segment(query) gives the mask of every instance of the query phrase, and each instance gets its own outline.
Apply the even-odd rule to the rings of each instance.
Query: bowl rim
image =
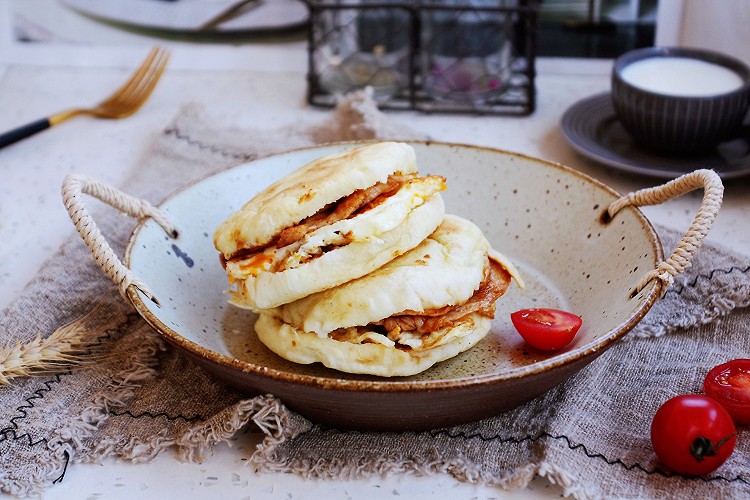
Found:
[[[435,391],[464,389],[546,373],[553,369],[575,364],[602,353],[623,337],[636,326],[661,296],[665,285],[661,280],[655,280],[638,294],[644,301],[625,321],[594,340],[576,349],[522,367],[482,375],[418,381],[389,378],[348,379],[293,373],[245,361],[216,352],[186,338],[161,321],[150,309],[150,300],[133,286],[128,288],[127,295],[139,314],[168,342],[212,364],[219,365],[224,369],[238,370],[246,374],[279,382],[318,388],[350,392],[390,392]],[[579,178],[610,194],[616,199],[623,196],[607,185],[584,173],[559,163],[520,153],[490,147],[428,140],[400,140],[406,144],[466,149],[503,154],[543,164]],[[245,160],[211,172],[188,183],[169,194],[155,206],[161,207],[167,202],[208,178],[249,163],[304,151],[340,147],[354,147],[381,141],[377,140],[360,140],[325,143],[292,149],[250,160]],[[630,206],[645,230],[659,262],[664,260],[661,242],[651,222],[636,206]],[[140,231],[150,219],[146,218],[139,221],[129,237],[123,259],[124,264],[129,267],[131,254]]]
[[[706,101],[746,93],[750,94],[750,67],[738,58],[727,54],[707,49],[687,47],[658,46],[660,47],[648,47],[637,49],[624,53],[615,59],[612,69],[613,88],[615,82],[630,89],[649,96],[672,100],[691,100]],[[622,70],[627,66],[635,62],[652,58],[671,58],[680,57],[694,59],[719,65],[732,70],[742,78],[743,84],[736,89],[726,92],[701,96],[679,95],[665,94],[648,90],[630,83],[622,77]]]

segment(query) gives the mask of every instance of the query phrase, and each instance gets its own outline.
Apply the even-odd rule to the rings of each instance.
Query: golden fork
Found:
[[[125,84],[109,97],[92,108],[76,108],[64,111],[54,115],[40,119],[0,135],[0,148],[8,145],[58,124],[70,118],[81,115],[87,115],[99,118],[116,119],[128,117],[136,112],[146,101],[156,86],[166,67],[169,57],[169,52],[156,46],[150,52],[146,59]]]

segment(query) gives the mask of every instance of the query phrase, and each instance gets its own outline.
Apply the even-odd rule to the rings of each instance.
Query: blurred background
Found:
[[[542,0],[539,12],[539,22],[538,55],[543,56],[613,58],[631,49],[652,45],[671,46],[693,46],[711,49],[732,55],[750,63],[750,2],[746,0],[723,0],[719,1],[687,0]]]
[[[17,41],[30,42],[122,42],[135,39],[139,35],[157,36],[176,40],[190,36],[189,30],[172,29],[169,25],[180,27],[180,22],[187,22],[186,15],[181,19],[172,14],[167,14],[171,19],[162,19],[157,11],[160,6],[165,13],[181,4],[185,10],[200,10],[196,6],[201,4],[209,11],[211,5],[220,5],[220,0],[132,0],[128,2],[120,0],[0,0],[11,5],[11,14],[14,36]],[[652,45],[655,39],[658,0],[542,0],[539,11],[539,35],[538,56],[611,58],[633,48]],[[266,26],[253,25],[249,8],[248,13],[223,26],[221,36],[236,43],[257,41],[269,37],[288,39],[304,35],[304,8],[301,3],[291,0],[277,0],[284,4],[285,21],[268,21]],[[98,27],[74,16],[82,16],[99,23]],[[140,18],[137,10],[140,6],[144,11]],[[148,6],[148,2],[154,2],[153,8]]]
[[[190,24],[190,16],[201,10],[219,12],[221,6],[236,3],[226,0],[0,0],[0,23],[6,24],[2,34],[13,38],[0,41],[0,49],[16,43],[44,42],[51,43],[127,43],[154,37],[178,42],[182,40],[229,43],[237,45],[272,41],[276,43],[304,43],[306,34],[306,6],[299,0],[263,0],[247,3],[234,19],[222,25],[217,34],[203,33],[196,37],[196,29],[179,29]],[[631,49],[651,45],[689,45],[715,49],[733,55],[746,61],[750,60],[750,42],[747,27],[750,22],[750,3],[746,0],[723,0],[716,2],[701,0],[542,0],[539,9],[539,25],[537,55],[543,57],[613,58]],[[188,14],[173,15],[178,7]],[[2,51],[0,58],[7,59],[7,50]]]
[[[540,6],[539,22],[538,52],[539,56],[612,58],[635,48],[654,45],[655,38],[658,0],[544,0]]]

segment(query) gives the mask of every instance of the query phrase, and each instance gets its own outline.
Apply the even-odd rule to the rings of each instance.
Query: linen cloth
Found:
[[[547,477],[576,498],[663,498],[668,497],[737,498],[750,496],[750,433],[739,428],[737,447],[731,458],[715,473],[693,479],[669,473],[658,464],[649,441],[649,422],[660,404],[676,394],[700,392],[704,375],[712,366],[750,353],[750,259],[708,243],[633,332],[565,383],[511,412],[470,424],[422,432],[384,433],[344,431],[319,426],[290,411],[272,395],[250,397],[222,386],[168,346],[120,296],[117,289],[99,269],[77,234],[62,246],[20,296],[0,317],[0,337],[27,341],[39,332],[46,336],[65,323],[81,319],[97,344],[98,362],[51,375],[15,380],[11,386],[0,387],[0,491],[22,496],[37,494],[61,478],[66,467],[111,456],[143,463],[170,449],[186,460],[199,460],[209,447],[254,425],[267,436],[247,460],[257,471],[288,471],[306,476],[329,478],[369,476],[375,474],[449,474],[463,481],[490,483],[502,488],[522,488],[537,474]],[[380,113],[367,92],[344,98],[330,118],[318,123],[299,123],[277,130],[223,128],[205,116],[200,106],[188,105],[160,135],[122,190],[155,203],[176,188],[227,165],[300,146],[341,140],[420,138],[420,134]],[[119,256],[136,222],[102,208],[93,217]],[[675,247],[679,233],[658,227],[666,252]]]

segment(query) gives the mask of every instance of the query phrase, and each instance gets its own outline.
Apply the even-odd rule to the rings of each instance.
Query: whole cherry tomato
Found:
[[[518,310],[511,314],[511,319],[515,327],[526,342],[536,349],[547,351],[553,351],[561,349],[570,343],[582,325],[582,319],[576,315],[562,310],[543,308]]]
[[[715,470],[727,460],[734,450],[736,439],[736,430],[731,417],[718,402],[704,395],[681,395],[668,400],[657,411],[651,424],[651,439],[654,451],[662,464],[675,472],[686,475],[703,475]]]
[[[750,359],[736,359],[715,367],[709,371],[704,381],[703,390],[705,394],[719,402],[731,415],[736,425],[750,425]]]

